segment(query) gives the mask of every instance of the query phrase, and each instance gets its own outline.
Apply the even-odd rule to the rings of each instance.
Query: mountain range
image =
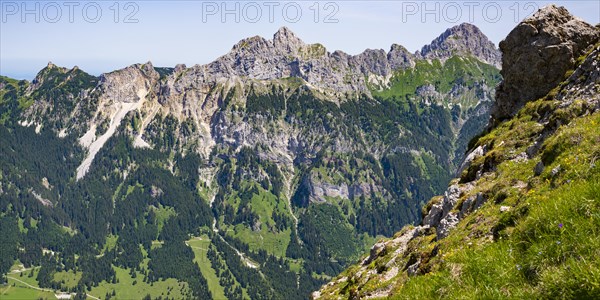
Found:
[[[227,53],[209,64],[168,68],[154,67],[149,61],[95,77],[76,67],[69,69],[49,64],[30,82],[0,76],[0,231],[0,270],[2,281],[17,282],[16,274],[30,273],[36,286],[81,297],[137,298],[147,293],[150,298],[199,298],[258,299],[305,298],[360,257],[380,237],[391,237],[405,225],[422,223],[421,208],[434,196],[443,192],[457,171],[463,172],[462,160],[472,138],[486,129],[500,77],[501,51],[474,25],[462,24],[449,29],[415,54],[396,44],[388,50],[367,50],[357,55],[328,51],[321,44],[306,44],[284,26],[269,40],[257,36],[241,40]],[[521,80],[506,73],[503,94],[511,94],[509,79]],[[498,110],[497,120],[505,119],[504,110]]]

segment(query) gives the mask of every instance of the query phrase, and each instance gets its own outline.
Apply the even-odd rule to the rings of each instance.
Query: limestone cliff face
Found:
[[[97,86],[90,85],[76,95],[67,95],[75,109],[64,110],[50,118],[57,124],[44,124],[55,129],[63,136],[74,134],[86,141],[85,146],[107,130],[124,104],[140,102],[140,93],[145,95],[144,101],[135,109],[141,121],[134,133],[137,147],[154,147],[152,140],[161,134],[155,129],[146,129],[157,117],[171,115],[180,123],[185,122],[195,128],[192,136],[182,137],[196,148],[190,149],[207,157],[216,144],[223,143],[237,147],[262,143],[272,144],[275,152],[271,156],[290,165],[297,155],[292,149],[304,148],[316,153],[321,148],[317,136],[325,134],[318,129],[302,129],[289,123],[269,124],[261,119],[252,124],[239,121],[245,116],[222,110],[228,105],[244,106],[248,95],[270,93],[273,86],[282,89],[281,97],[286,97],[299,86],[324,101],[339,103],[364,96],[371,97],[371,87],[386,90],[395,72],[414,67],[418,60],[447,59],[454,55],[470,55],[495,66],[499,51],[474,25],[462,24],[446,31],[420,53],[412,54],[404,47],[394,44],[389,51],[369,49],[358,55],[349,55],[341,51],[329,52],[321,44],[306,44],[287,28],[283,26],[270,40],[257,36],[245,39],[234,45],[230,52],[208,64],[189,67],[180,64],[174,68],[155,68],[151,63],[139,64],[102,75],[96,80]],[[493,87],[476,81],[474,90],[457,83],[448,95],[438,93],[433,86],[418,87],[417,96],[431,104],[446,98],[475,97],[475,105],[480,101],[487,101]],[[70,84],[77,81],[67,74],[83,72],[77,69],[69,70],[49,64],[38,76],[29,89],[33,99],[43,80],[52,81],[47,75],[50,71],[61,75],[61,80]],[[25,115],[26,124],[41,124],[55,100],[35,102]],[[337,139],[335,144],[338,151],[347,152],[356,149],[356,141]],[[369,151],[379,153],[382,145],[376,142]],[[468,116],[456,122],[457,132]],[[469,95],[481,89],[481,95]]]
[[[501,63],[501,55],[496,47],[475,25],[464,23],[447,30],[430,44],[423,47],[418,55],[428,59],[436,58],[443,59],[447,59],[454,55],[471,55],[500,69]]]
[[[492,113],[494,120],[501,120],[512,116],[528,101],[536,100],[544,96],[552,89],[565,79],[565,72],[574,69],[577,59],[592,45],[597,41],[600,36],[599,29],[573,16],[563,7],[551,5],[542,9],[519,24],[500,44],[500,48],[503,53],[502,60],[502,73],[504,80],[497,90],[497,101]]]
[[[408,67],[414,64],[414,56],[402,47],[394,47],[388,52],[381,50],[368,50],[356,56],[349,55],[341,51],[329,52],[320,44],[306,44],[287,28],[283,27],[269,40],[257,36],[245,39],[236,44],[229,53],[206,65],[192,67],[192,72],[197,76],[196,80],[207,82],[221,81],[225,79],[245,78],[259,80],[270,80],[291,77],[301,78],[316,89],[335,98],[369,92],[365,82],[365,76],[373,75],[385,77],[395,69]]]

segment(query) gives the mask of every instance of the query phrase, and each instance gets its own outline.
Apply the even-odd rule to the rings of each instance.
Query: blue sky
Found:
[[[0,0],[0,75],[29,80],[50,61],[58,65],[68,67],[78,66],[85,71],[96,75],[140,62],[152,61],[155,66],[173,66],[179,63],[190,65],[207,63],[229,51],[234,44],[243,38],[258,35],[268,38],[281,26],[287,26],[306,42],[324,44],[329,51],[342,50],[351,54],[357,54],[368,48],[388,49],[394,42],[415,51],[435,38],[447,28],[465,22],[476,24],[496,45],[522,19],[538,7],[544,6],[549,2],[505,1],[282,1],[119,1],[117,6],[114,1],[16,1]],[[567,7],[572,13],[593,24],[600,23],[600,0],[586,1],[559,1],[553,2]]]

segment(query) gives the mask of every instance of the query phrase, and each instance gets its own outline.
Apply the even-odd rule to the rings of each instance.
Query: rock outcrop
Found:
[[[591,51],[572,74],[566,79],[563,89],[554,97],[561,102],[561,106],[565,107],[570,105],[576,99],[584,99],[591,108],[596,110],[600,109],[600,44],[597,43]]]
[[[353,56],[340,51],[330,53],[322,44],[306,44],[286,27],[282,27],[274,35],[272,41],[258,36],[245,39],[237,43],[228,54],[205,66],[193,66],[194,73],[201,75],[203,81],[217,81],[225,78],[232,79],[241,77],[262,80],[270,80],[291,77],[301,78],[314,87],[325,93],[339,95],[361,93],[368,93],[365,78],[371,75],[384,77],[390,74],[396,69],[409,67],[414,65],[414,56],[403,47],[393,46],[389,52],[382,50],[367,50],[360,54]]]
[[[456,55],[470,55],[499,68],[501,64],[501,56],[500,52],[494,44],[474,25],[468,23],[464,23],[447,30],[430,44],[423,47],[417,54],[426,59],[439,59],[444,60]]]
[[[549,5],[539,10],[536,14],[520,23],[500,45],[502,51],[504,80],[498,88],[492,116],[496,120],[512,116],[527,102],[545,96],[565,80],[565,87],[554,97],[565,102],[561,106],[567,106],[576,98],[585,98],[592,108],[599,104],[598,87],[600,67],[597,59],[598,45],[600,34],[599,29],[573,16],[563,7]],[[434,203],[428,214],[424,216],[423,225],[436,228],[438,239],[446,237],[451,229],[468,213],[478,208],[487,200],[480,194],[466,199],[460,207],[455,207],[461,194],[465,194],[474,187],[470,181],[460,185],[451,185],[438,203]],[[469,167],[474,160],[485,155],[489,149],[481,146],[469,152],[458,171],[458,176]],[[473,179],[479,179],[485,170],[477,171]],[[572,74],[565,79],[565,73],[572,69]],[[585,61],[575,61],[581,56],[586,56]],[[459,214],[451,212],[452,208],[459,210]],[[487,166],[488,171],[495,166]]]
[[[570,14],[564,7],[550,5],[541,9],[531,17],[524,20],[514,29],[510,33],[505,40],[500,43],[500,48],[503,53],[501,74],[504,80],[497,90],[496,102],[491,115],[495,121],[500,121],[514,115],[526,102],[536,100],[546,95],[561,82],[565,79],[565,73],[570,70],[574,70],[577,60],[590,46],[597,42],[600,36],[599,29]]]
[[[508,244],[526,244],[516,232],[524,222],[514,225],[541,199],[554,200],[552,191],[577,180],[587,180],[584,175],[572,173],[561,181],[557,180],[565,172],[565,166],[553,161],[560,151],[570,162],[584,165],[589,174],[595,174],[597,149],[577,148],[581,141],[597,135],[593,125],[577,132],[577,137],[568,136],[564,149],[556,145],[548,146],[547,140],[555,139],[561,129],[568,131],[577,118],[597,116],[600,105],[600,29],[572,16],[565,8],[550,5],[539,10],[536,14],[520,23],[501,44],[504,80],[498,89],[493,117],[496,121],[509,118],[530,101],[537,101],[526,106],[522,113],[530,118],[515,119],[496,125],[492,133],[483,136],[477,141],[459,169],[457,177],[442,196],[432,198],[423,210],[423,222],[418,226],[407,226],[390,239],[378,242],[360,262],[313,294],[313,299],[363,299],[393,297],[411,298],[413,285],[434,285],[431,289],[419,288],[422,297],[457,295],[448,293],[449,286],[465,286],[464,278],[472,278],[473,272],[461,278],[461,268],[468,266],[469,256],[458,260],[456,253],[466,248],[466,253],[485,255],[491,251],[476,253],[491,243],[512,239]],[[529,197],[542,183],[552,186],[545,198]],[[535,273],[545,265],[539,258],[545,252],[536,250]],[[505,257],[495,257],[494,260],[511,261],[516,255],[511,247]],[[520,165],[524,174],[512,174],[514,165]],[[410,276],[428,275],[410,284]],[[521,277],[522,267],[516,263],[515,270]],[[441,284],[433,278],[444,278],[448,283]],[[551,273],[560,268],[553,265],[548,268]],[[591,155],[592,159],[584,160],[583,155]],[[437,52],[428,49],[424,55]],[[588,263],[584,262],[579,266],[585,268]],[[425,294],[427,289],[436,294]],[[502,291],[506,287],[495,287]],[[515,294],[504,294],[507,298]],[[557,228],[564,228],[561,222]],[[472,295],[466,298],[480,298]]]

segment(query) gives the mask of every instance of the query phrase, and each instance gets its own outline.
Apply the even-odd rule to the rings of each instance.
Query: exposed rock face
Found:
[[[482,147],[477,147],[477,148],[471,151],[465,158],[458,170],[456,174],[457,174],[458,177],[470,164],[474,159],[478,157],[483,156],[486,150]]]
[[[279,78],[294,77],[302,78],[315,88],[327,94],[342,95],[361,93],[369,93],[365,78],[379,78],[383,84],[393,71],[414,66],[416,59],[440,59],[444,61],[454,55],[471,55],[489,64],[500,67],[500,53],[491,41],[475,26],[465,23],[448,30],[429,45],[424,47],[421,53],[412,54],[404,47],[394,44],[388,52],[381,49],[368,49],[358,55],[352,56],[341,51],[329,52],[320,44],[306,44],[287,28],[283,27],[276,32],[271,41],[258,36],[245,39],[236,44],[229,53],[206,65],[193,67],[185,73],[197,76],[196,82],[215,82],[243,77],[262,80],[270,80]]]
[[[320,44],[306,44],[287,28],[283,27],[274,34],[272,41],[258,36],[245,39],[236,44],[229,53],[204,66],[194,66],[192,72],[200,76],[199,81],[218,81],[225,78],[248,77],[253,79],[268,80],[290,77],[299,77],[323,92],[341,95],[348,93],[368,92],[364,78],[371,74],[377,76],[386,76],[396,69],[414,65],[414,56],[403,47],[395,45],[387,53],[383,50],[368,50],[355,56],[349,55],[341,51],[329,52]]]
[[[395,69],[411,67],[414,66],[414,62],[413,55],[409,53],[409,52],[406,48],[402,46],[394,43],[391,47],[390,52],[388,52],[387,56],[391,69],[395,70]]]
[[[373,186],[366,183],[356,183],[349,186],[345,183],[338,185],[320,181],[316,179],[312,178],[310,182],[308,182],[310,189],[310,201],[319,203],[326,202],[328,197],[346,199],[353,199],[362,196],[368,196],[372,193],[383,191],[383,188],[378,186]]]
[[[429,59],[437,58],[443,60],[447,59],[454,55],[472,55],[483,61],[500,68],[501,62],[501,54],[494,44],[475,26],[467,23],[464,23],[447,30],[430,44],[423,47],[420,52],[420,56]]]
[[[585,99],[588,104],[596,110],[600,109],[600,44],[596,44],[591,52],[588,56],[574,72],[567,79],[562,91],[555,97],[562,102],[561,106],[568,106],[576,99]]]
[[[148,62],[144,64],[135,64],[124,69],[100,75],[100,81],[103,92],[103,96],[116,102],[122,102],[126,103],[131,102],[137,102],[139,99],[137,92],[141,89],[149,90],[156,84],[159,79],[159,75],[155,70],[151,62]]]
[[[544,96],[562,81],[566,72],[574,69],[577,58],[584,54],[587,48],[597,42],[600,36],[599,29],[573,16],[563,7],[550,5],[541,9],[531,17],[525,20],[512,30],[505,40],[500,43],[500,48],[503,54],[502,59],[502,73],[504,80],[498,88],[496,103],[492,113],[494,120],[501,120],[514,115],[526,102],[536,100]]]
[[[274,35],[273,40],[273,44],[276,48],[281,49],[290,53],[297,53],[298,50],[305,46],[305,43],[300,39],[290,30],[286,27],[281,27]]]
[[[469,185],[460,186],[456,184],[449,187],[445,193],[445,195],[438,200],[437,203],[433,204],[427,215],[423,218],[423,226],[431,227],[436,229],[437,238],[441,239],[447,236],[450,230],[455,227],[459,220],[461,218],[465,215],[466,211],[470,211],[473,200],[467,204],[467,208],[463,202],[464,209],[462,209],[460,214],[451,211],[455,208],[461,195],[469,191],[473,187]],[[481,202],[477,207],[481,205]]]

